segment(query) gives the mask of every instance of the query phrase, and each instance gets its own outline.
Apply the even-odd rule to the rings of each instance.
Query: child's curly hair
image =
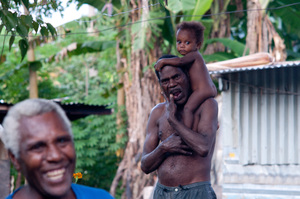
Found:
[[[193,21],[187,22],[184,21],[177,25],[177,32],[180,28],[180,30],[186,30],[193,31],[196,39],[196,42],[197,44],[201,42],[202,45],[203,41],[203,37],[205,28],[200,22]]]

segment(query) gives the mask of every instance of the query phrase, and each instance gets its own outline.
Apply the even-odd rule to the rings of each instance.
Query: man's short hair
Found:
[[[63,124],[66,128],[70,134],[73,139],[73,135],[71,129],[71,124],[65,113],[61,107],[56,103],[52,101],[44,99],[28,99],[14,105],[8,112],[3,122],[3,129],[0,137],[2,140],[6,148],[17,158],[19,157],[20,133],[20,127],[19,129],[21,119],[25,117],[31,117],[41,115],[45,113],[51,112],[55,112],[61,120]]]
[[[172,58],[177,57],[179,56],[172,55],[166,54],[168,55],[164,55],[160,57],[157,61],[161,60],[159,59]],[[177,68],[180,68],[187,76],[188,78],[189,76],[187,70],[184,69],[180,67]],[[155,69],[155,73],[159,81],[160,81],[160,78],[159,71],[156,71]]]
[[[188,30],[194,32],[194,35],[196,39],[196,42],[197,44],[201,42],[202,45],[204,37],[204,33],[205,27],[199,22],[194,21],[190,21],[188,22],[181,22],[181,23],[177,25],[177,32],[180,28],[180,30]]]

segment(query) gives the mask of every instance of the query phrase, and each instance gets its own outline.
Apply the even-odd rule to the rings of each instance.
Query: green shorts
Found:
[[[155,188],[154,193],[154,199],[215,199],[217,198],[215,193],[211,186],[210,182],[206,181],[204,182],[200,182],[182,186],[180,185],[177,187],[168,187],[163,185],[158,182]]]

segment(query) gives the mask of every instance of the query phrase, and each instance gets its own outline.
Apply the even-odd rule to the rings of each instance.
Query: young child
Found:
[[[188,67],[191,85],[193,91],[184,107],[183,123],[189,128],[192,128],[193,122],[193,115],[194,111],[198,108],[200,104],[210,97],[214,97],[218,94],[215,86],[210,77],[204,61],[201,55],[198,50],[199,50],[203,42],[203,38],[204,26],[199,22],[191,21],[193,22],[183,22],[177,25],[177,32],[176,36],[177,44],[176,43],[177,51],[184,57],[178,58],[180,57],[161,59],[159,60],[154,67],[158,72],[164,65],[169,65],[181,67]]]

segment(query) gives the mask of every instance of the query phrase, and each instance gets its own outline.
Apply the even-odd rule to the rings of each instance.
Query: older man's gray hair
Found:
[[[71,124],[62,108],[56,103],[52,101],[44,99],[29,99],[18,103],[11,108],[4,119],[2,132],[0,132],[0,136],[6,148],[7,149],[12,152],[13,155],[17,158],[19,157],[20,133],[19,124],[20,126],[20,120],[24,117],[31,117],[41,115],[45,113],[52,112],[52,111],[58,114],[63,123],[72,137],[73,139],[73,135],[71,129]]]

